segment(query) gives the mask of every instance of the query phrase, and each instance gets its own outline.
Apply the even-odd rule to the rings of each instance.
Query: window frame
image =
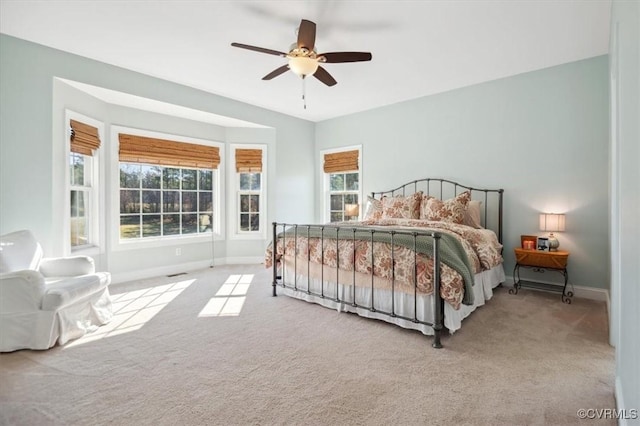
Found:
[[[262,172],[258,173],[254,172],[237,172],[238,176],[237,201],[236,200],[237,214],[240,220],[237,221],[236,234],[254,234],[259,233],[263,230],[261,224],[263,215],[262,206]],[[259,218],[258,225],[258,230],[252,230],[246,231],[241,229],[242,223],[241,217],[243,214],[247,214],[251,217],[252,214],[256,214],[256,212],[250,209],[248,212],[243,211],[241,199],[243,195],[251,197],[256,195],[259,197],[257,214]],[[241,189],[241,174],[260,174],[260,189],[257,190],[253,189]],[[250,207],[252,204],[250,200]]]
[[[114,251],[146,248],[174,246],[178,243],[184,244],[224,240],[224,234],[220,231],[226,227],[221,202],[224,198],[224,161],[220,162],[217,169],[206,169],[213,170],[212,181],[212,188],[213,194],[212,198],[213,208],[212,233],[195,233],[123,239],[120,238],[120,167],[118,135],[122,133],[146,137],[217,147],[223,159],[225,144],[217,141],[201,139],[114,125],[111,129],[111,149],[110,153],[113,159],[110,166],[112,174],[110,196],[111,212],[109,240]],[[197,169],[193,167],[183,167],[157,164],[154,166],[183,169]],[[179,212],[175,214],[183,214]]]
[[[228,215],[229,225],[228,237],[232,240],[263,240],[267,238],[267,149],[267,144],[229,144],[229,150],[230,154],[228,171],[229,177],[233,190],[230,192],[228,200]],[[240,186],[240,178],[242,173],[249,173],[247,172],[236,172],[236,158],[235,154],[237,149],[260,149],[262,152],[262,170],[260,173],[260,190],[242,190]],[[259,230],[255,231],[242,231],[240,228],[240,197],[242,194],[253,195],[259,195]]]
[[[72,235],[74,226],[74,217],[85,217],[85,233],[87,237],[87,241],[85,244],[73,245],[73,238],[70,238],[70,245],[72,251],[84,250],[95,245],[93,218],[94,193],[96,189],[93,185],[93,175],[95,167],[93,157],[87,155],[70,151],[68,156],[69,164],[69,180],[68,184],[70,199],[69,208],[71,209],[70,214],[70,236]],[[73,198],[70,194],[74,192],[79,192],[84,193],[84,212],[83,216],[73,215],[73,208],[71,205]],[[83,185],[74,184],[73,171],[74,169],[72,161],[75,156],[83,158]]]
[[[328,211],[327,213],[329,218],[328,222],[331,222],[331,218],[334,212],[338,212],[338,210],[332,210],[331,200],[332,196],[337,195],[341,195],[344,202],[344,197],[347,195],[356,195],[358,199],[358,205],[362,204],[361,203],[360,188],[360,174],[358,170],[354,170],[350,171],[339,172],[329,173],[324,173],[327,175],[328,207]],[[331,175],[343,175],[344,177],[345,189],[340,191],[335,191],[331,190]],[[346,189],[346,174],[358,174],[358,190],[350,190]],[[348,204],[343,202],[343,210],[341,210],[343,218],[342,221],[346,221],[349,220],[345,218],[345,214],[346,210],[344,207]],[[357,220],[360,216],[359,214]]]
[[[356,145],[324,150],[320,151],[319,159],[320,163],[319,170],[321,175],[322,189],[322,219],[323,223],[331,223],[331,195],[337,192],[330,191],[330,176],[333,174],[341,174],[358,173],[358,191],[340,191],[341,194],[355,194],[358,196],[359,214],[357,220],[362,219],[363,209],[363,190],[362,155],[362,145]],[[326,154],[330,154],[354,150],[358,150],[358,170],[345,171],[330,173],[324,173],[324,159]]]
[[[123,164],[136,166],[140,168],[137,172],[137,187],[119,186],[120,198],[122,202],[122,191],[136,192],[140,208],[138,212],[126,213],[119,211],[120,223],[121,228],[123,217],[137,217],[141,232],[144,228],[145,217],[159,216],[160,221],[159,227],[162,234],[165,227],[163,222],[164,216],[178,216],[178,226],[180,233],[148,236],[141,235],[131,238],[123,238],[120,228],[120,243],[124,242],[157,239],[165,239],[170,237],[203,235],[211,235],[207,232],[203,232],[199,230],[202,215],[210,216],[206,225],[212,225],[211,220],[213,213],[213,202],[211,210],[201,210],[200,205],[200,193],[211,193],[213,201],[215,180],[215,169],[171,166],[145,163],[132,163],[125,161],[119,161],[119,171]],[[143,210],[142,206],[145,202],[145,192],[157,192],[158,198],[157,203],[161,205],[160,210],[149,212]],[[144,182],[145,168],[157,168],[161,171],[157,177],[159,182],[159,187],[145,187]],[[181,177],[176,178],[179,183],[179,188],[164,187],[166,169],[180,170]],[[166,195],[171,192],[179,193],[178,211],[163,211],[162,207],[166,202]],[[200,175],[202,171],[211,173],[212,188],[204,191],[200,186]],[[185,170],[195,171],[195,188],[183,188]],[[195,232],[185,232],[184,218],[188,215],[196,215]],[[192,194],[195,199],[195,210],[188,211],[184,210],[185,203],[184,198],[185,194]]]
[[[65,160],[64,185],[65,189],[64,206],[65,210],[63,223],[64,247],[64,253],[92,255],[104,251],[105,219],[103,212],[104,201],[104,164],[105,138],[104,123],[74,111],[65,109]],[[94,151],[92,156],[71,152],[71,120],[76,120],[96,128],[101,142],[101,147]],[[71,193],[74,189],[88,192],[89,196],[85,201],[85,212],[88,240],[87,244],[72,246],[71,241],[72,218],[71,213]],[[84,158],[85,166],[84,176],[86,181],[84,186],[71,185],[71,155],[79,155]]]

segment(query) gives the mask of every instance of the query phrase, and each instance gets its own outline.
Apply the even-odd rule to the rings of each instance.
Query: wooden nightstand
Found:
[[[517,294],[519,289],[523,286],[551,291],[560,292],[560,287],[557,285],[520,280],[520,268],[523,267],[531,269],[535,272],[544,272],[547,270],[559,272],[564,276],[564,284],[561,298],[564,303],[570,304],[573,291],[567,291],[568,277],[567,265],[569,255],[569,251],[553,251],[527,250],[520,248],[514,248],[516,263],[513,274],[514,280],[514,287],[508,291],[511,294]]]

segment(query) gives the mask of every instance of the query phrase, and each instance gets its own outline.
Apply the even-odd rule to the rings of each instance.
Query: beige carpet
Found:
[[[112,324],[66,346],[44,351],[21,351],[0,355],[0,423],[10,425],[180,425],[304,424],[309,425],[445,425],[462,424],[493,425],[557,425],[578,424],[577,409],[615,408],[613,387],[614,351],[608,344],[605,304],[577,298],[571,306],[561,303],[559,295],[524,289],[517,295],[509,295],[506,289],[498,289],[493,299],[466,319],[461,330],[443,339],[444,350],[432,349],[431,338],[381,322],[344,314],[283,296],[270,297],[269,272],[258,265],[246,266],[224,266],[189,274],[111,286],[120,313]],[[612,421],[582,420],[584,424],[616,424]]]

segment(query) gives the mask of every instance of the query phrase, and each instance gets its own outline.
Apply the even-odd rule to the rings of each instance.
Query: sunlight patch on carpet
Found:
[[[112,295],[112,299],[114,316],[110,322],[96,329],[95,331],[65,345],[64,349],[105,338],[138,330],[141,328],[196,280],[192,279]]]
[[[209,317],[238,316],[243,307],[249,287],[254,277],[253,273],[241,275],[235,274],[229,276],[213,298],[212,297],[199,314],[198,317]]]

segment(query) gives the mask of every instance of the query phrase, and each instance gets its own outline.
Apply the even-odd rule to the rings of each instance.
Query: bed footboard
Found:
[[[320,291],[311,291],[310,278],[311,260],[309,247],[303,249],[307,252],[306,264],[301,266],[303,275],[307,277],[306,294],[324,299],[329,298],[338,304],[347,303],[356,308],[392,318],[400,318],[404,320],[429,326],[433,329],[433,348],[442,348],[441,335],[444,325],[444,301],[441,295],[441,233],[434,231],[415,231],[389,230],[365,226],[352,227],[347,225],[310,225],[290,224],[273,222],[272,249],[271,257],[272,263],[272,295],[277,297],[277,286],[297,291],[301,290],[297,283],[299,270],[298,261],[298,236],[309,238],[311,233],[318,235],[321,255],[319,274]],[[356,241],[371,242],[370,258],[371,272],[374,270],[374,256],[373,243],[377,244],[380,237],[389,240],[391,244],[391,285],[390,292],[391,302],[389,310],[376,308],[374,298],[377,283],[372,272],[370,276],[370,303],[356,303],[356,270],[355,263],[357,246]],[[396,265],[394,248],[397,239],[401,239],[405,246],[413,246],[413,316],[407,315],[396,311]],[[432,249],[430,255],[434,259],[431,273],[433,286],[433,320],[419,317],[418,312],[422,311],[418,304],[418,257],[416,247],[427,243]],[[344,240],[344,233],[348,234],[347,239],[351,238],[353,245],[353,276],[348,280],[344,278],[345,271],[336,266],[335,286],[329,289],[325,282],[324,252],[329,240],[335,239],[336,263],[339,259],[338,235]],[[279,253],[278,244],[282,245],[285,254],[287,242],[293,240],[293,283],[288,285],[284,275],[288,273],[284,254]],[[351,302],[340,295],[345,291],[352,292]]]
[[[278,285],[295,297],[364,316],[380,319],[429,334],[433,331],[433,347],[441,348],[441,334],[445,327],[445,311],[448,315],[447,324],[455,326],[452,318],[461,303],[470,306],[475,306],[473,285],[475,278],[467,257],[463,261],[467,268],[454,265],[462,257],[455,248],[459,241],[451,242],[452,235],[437,227],[413,230],[401,227],[379,227],[350,224],[300,225],[273,222],[272,254],[266,258],[273,268],[273,296],[277,295]],[[472,227],[492,230],[496,235],[498,244],[503,244],[503,189],[479,189],[442,178],[425,178],[412,181],[390,190],[370,193],[372,200],[419,193],[442,200],[455,197],[464,192],[469,192],[469,202],[474,204]],[[374,263],[374,240],[384,242],[385,246],[378,246],[377,263]],[[311,261],[309,237],[314,234],[314,262]],[[298,236],[306,237],[305,247],[298,247]],[[352,262],[352,268],[341,267],[340,262]],[[464,283],[464,289],[458,288],[460,277]],[[380,279],[380,268],[384,269],[385,278]],[[329,257],[325,259],[325,247]],[[340,251],[339,238],[343,244]],[[352,245],[344,242],[351,239]]]

